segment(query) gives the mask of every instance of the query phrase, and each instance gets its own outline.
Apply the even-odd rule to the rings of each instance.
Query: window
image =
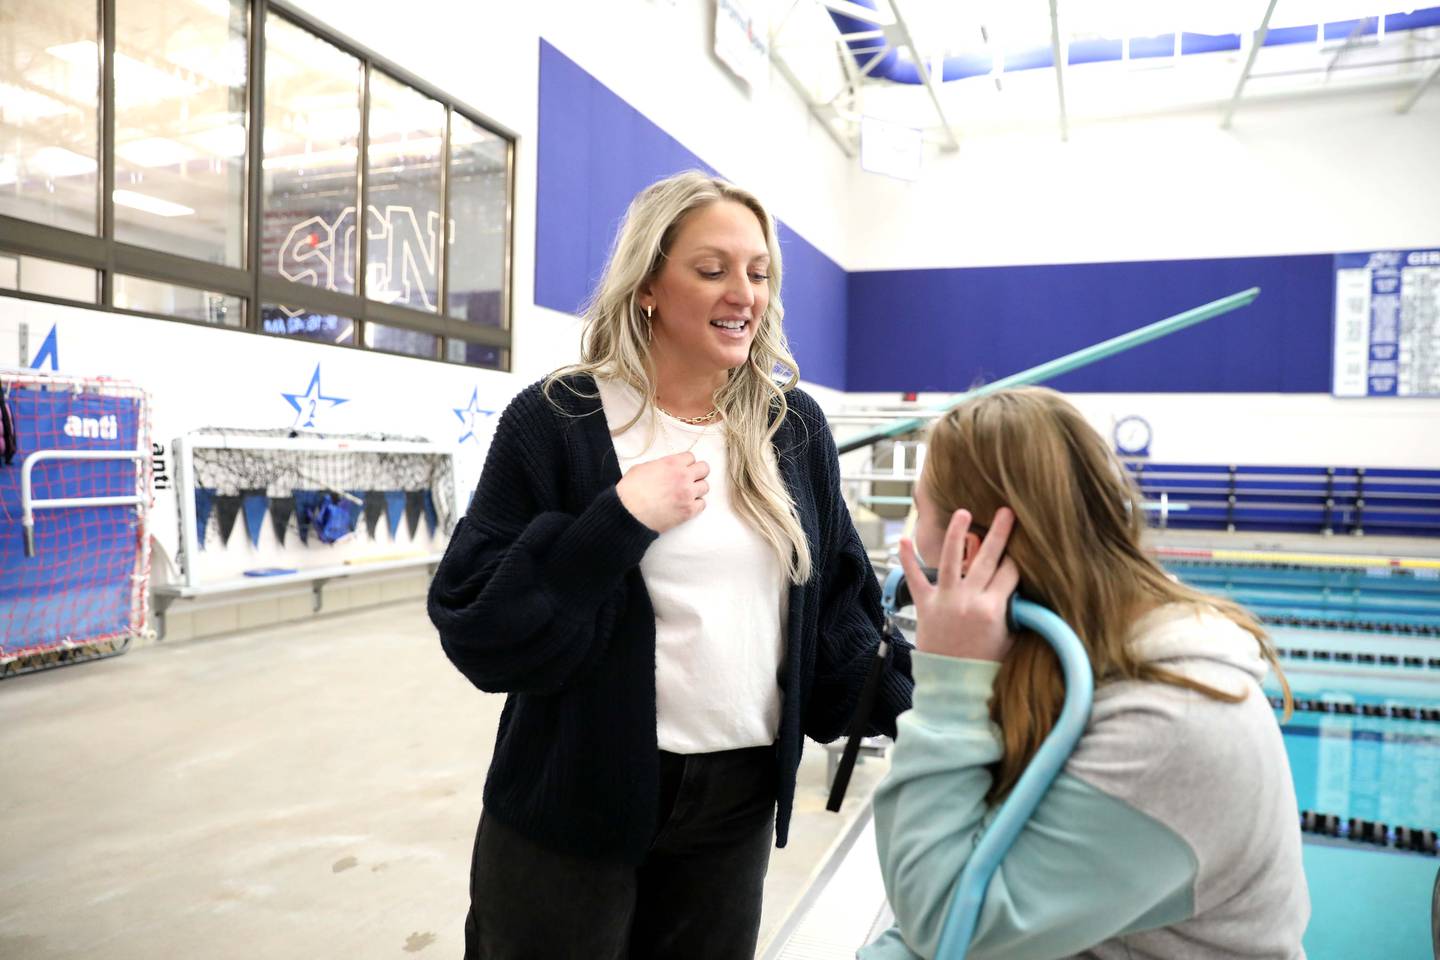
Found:
[[[5,0],[0,6],[0,91],[0,214],[95,236],[99,227],[99,141],[100,71],[98,9],[95,0]]]
[[[381,73],[372,71],[370,85],[369,145],[367,154],[366,295],[371,299],[437,313],[438,309],[438,259],[442,204],[440,175],[445,121],[445,107]]]
[[[262,327],[264,332],[282,336],[336,344],[353,343],[356,323],[352,318],[277,304],[265,304],[262,315]]]
[[[446,345],[447,359],[453,362],[499,370],[507,370],[509,366],[508,350],[498,347],[465,341],[457,338],[449,338]]]
[[[432,359],[436,358],[439,341],[437,336],[419,331],[383,325],[372,321],[365,324],[365,345],[372,349]]]
[[[457,113],[452,115],[449,179],[451,234],[448,255],[447,309],[452,316],[484,326],[503,327],[507,321],[504,302],[506,269],[506,244],[509,231],[509,142]]]
[[[0,0],[0,289],[8,296],[54,298],[316,342],[499,369],[509,367],[513,137],[419,79],[272,0]]]
[[[343,293],[356,293],[356,269],[359,247],[355,213],[358,207],[362,72],[361,61],[272,13],[266,23],[265,103],[262,222],[260,256],[261,270],[285,279]]]
[[[31,256],[0,253],[0,288],[54,298],[94,304],[98,302],[98,275],[96,269]]]
[[[115,0],[116,44],[114,59],[115,144],[113,198],[117,241],[235,267],[245,266],[244,241],[247,79],[247,12],[243,0]]]
[[[235,296],[120,274],[114,276],[113,304],[116,308],[169,316],[223,326],[244,327],[244,301]]]

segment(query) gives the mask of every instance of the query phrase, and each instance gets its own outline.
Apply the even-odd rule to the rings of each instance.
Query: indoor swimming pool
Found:
[[[1231,558],[1194,555],[1221,551],[1167,551],[1166,565],[1184,580],[1203,589],[1229,596],[1266,618],[1291,687],[1297,709],[1282,729],[1292,771],[1305,842],[1303,852],[1313,911],[1304,942],[1310,960],[1369,958],[1428,960],[1432,955],[1431,907],[1437,872],[1436,833],[1440,826],[1440,564],[1434,561],[1248,554]],[[1279,686],[1266,687],[1279,715]]]
[[[1283,729],[1305,835],[1304,859],[1313,912],[1304,943],[1311,960],[1350,958],[1430,958],[1431,954],[1431,900],[1437,872],[1436,829],[1440,824],[1440,699],[1418,699],[1407,694],[1359,693],[1338,677],[1320,678],[1297,670],[1290,674],[1301,706]]]
[[[1432,955],[1432,901],[1440,867],[1436,835],[1440,830],[1440,560],[1163,548],[1156,553],[1170,572],[1198,588],[1236,600],[1264,619],[1291,687],[1296,709],[1282,731],[1294,781],[1312,913],[1303,943],[1309,960],[1430,960]],[[854,837],[821,872],[815,888],[765,957],[769,960],[853,956],[854,947],[891,923],[875,858],[873,832],[866,816],[856,827]],[[1282,690],[1272,677],[1265,688],[1280,718]],[[907,608],[896,620],[913,640],[913,610]]]

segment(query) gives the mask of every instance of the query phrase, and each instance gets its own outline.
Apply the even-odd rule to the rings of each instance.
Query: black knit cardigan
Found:
[[[615,492],[622,475],[593,379],[578,375],[555,385],[547,399],[539,382],[521,391],[502,414],[468,513],[460,520],[430,588],[427,608],[449,659],[480,690],[507,693],[484,794],[486,812],[539,844],[578,855],[631,863],[641,861],[657,830],[658,774],[654,613],[639,564],[657,535],[626,511]],[[787,649],[778,679],[783,703],[777,743],[778,783],[777,846],[785,846],[804,735],[826,743],[844,734],[884,627],[877,580],[842,498],[836,448],[822,413],[813,399],[797,388],[787,394],[789,409],[773,442],[781,475],[794,500],[811,550],[814,574],[805,585],[789,587]],[[895,716],[911,705],[910,645],[895,636],[869,733],[895,733]]]

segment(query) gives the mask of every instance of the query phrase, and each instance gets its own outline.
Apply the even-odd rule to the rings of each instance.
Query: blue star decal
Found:
[[[296,417],[292,427],[314,428],[317,415],[322,411],[347,402],[349,398],[342,398],[327,396],[322,393],[320,383],[320,364],[317,363],[306,391],[302,394],[281,393],[282,395],[296,411]],[[320,408],[320,403],[327,403],[328,407]]]
[[[488,418],[494,416],[495,411],[481,408],[478,402],[478,388],[476,386],[466,407],[462,408],[452,408],[456,416],[466,428],[466,432],[460,436],[458,442],[463,443],[469,440],[474,440],[478,445],[479,439],[476,433],[476,418]]]

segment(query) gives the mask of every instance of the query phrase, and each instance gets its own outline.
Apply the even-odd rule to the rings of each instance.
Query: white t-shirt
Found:
[[[641,570],[656,616],[657,731],[660,749],[684,755],[772,744],[777,736],[781,704],[778,676],[784,655],[788,583],[775,550],[732,509],[723,422],[693,427],[663,414],[646,412],[629,430],[613,439],[622,475],[637,465],[687,450],[710,466],[705,509],[697,516],[661,534],[642,557]],[[638,392],[624,383],[596,379],[611,432],[627,423],[644,402]]]

